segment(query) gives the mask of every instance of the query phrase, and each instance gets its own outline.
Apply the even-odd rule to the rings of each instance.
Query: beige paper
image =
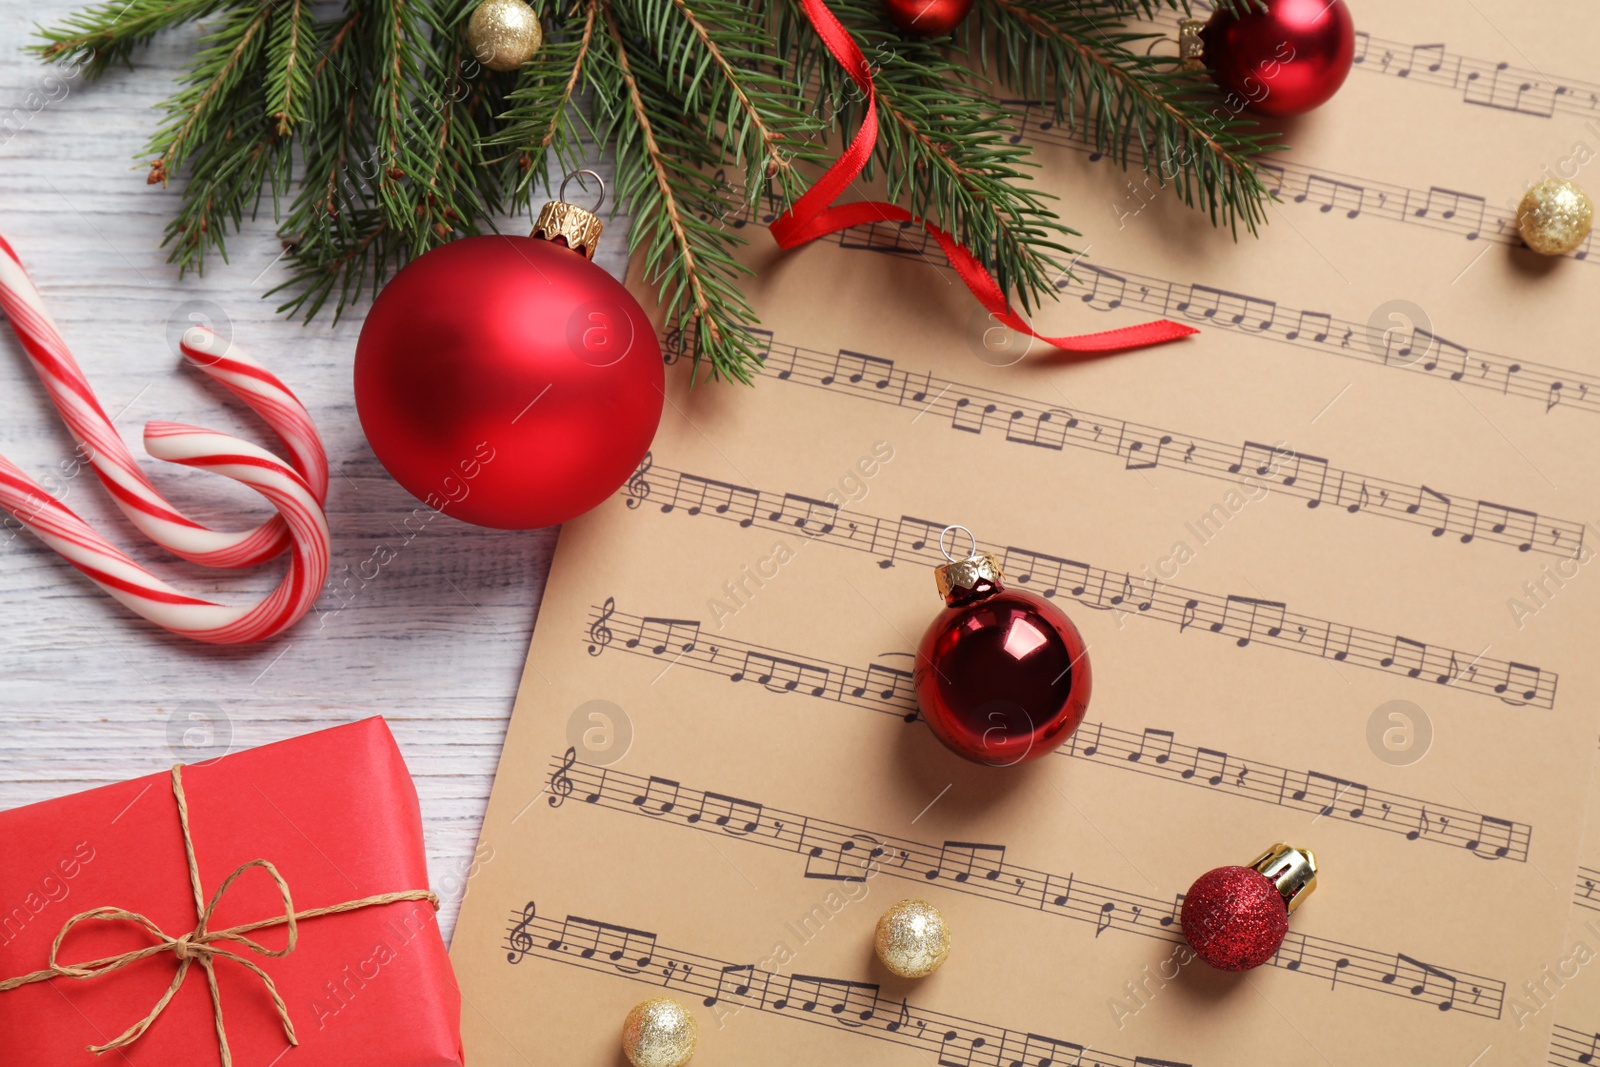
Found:
[[[1040,325],[1055,332],[1098,330],[1162,314],[1202,326],[1197,339],[1111,358],[1069,361],[1000,334],[914,230],[856,231],[785,256],[752,224],[750,296],[773,340],[757,387],[688,387],[686,360],[669,367],[668,407],[647,464],[615,498],[563,530],[482,836],[484,855],[453,943],[473,1064],[618,1065],[618,1030],[631,1004],[663,992],[691,1006],[701,1025],[699,1064],[1542,1063],[1559,1013],[1516,1010],[1523,984],[1565,954],[1600,707],[1600,582],[1591,574],[1600,370],[1590,338],[1596,260],[1541,261],[1515,248],[1508,221],[1525,182],[1600,139],[1600,88],[1532,69],[1584,75],[1600,14],[1529,28],[1509,3],[1359,7],[1365,58],[1334,102],[1297,122],[1266,232],[1238,244],[1018,105],[1020,136],[1038,146],[1041,177],[1093,244]],[[955,522],[1001,556],[1012,585],[1054,597],[1089,641],[1095,684],[1087,721],[1058,754],[1006,770],[964,764],[917,721],[908,681],[917,640],[940,606],[932,581],[939,529]],[[1272,964],[1240,977],[1180,962],[1174,909],[1195,876],[1281,841],[1316,850],[1323,874]],[[949,963],[917,983],[892,977],[872,957],[876,916],[907,895],[935,901],[955,931]]]

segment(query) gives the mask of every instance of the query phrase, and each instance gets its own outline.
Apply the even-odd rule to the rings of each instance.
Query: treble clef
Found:
[[[650,470],[653,465],[653,453],[647,452],[638,468],[627,483],[627,495],[626,506],[631,509],[638,508],[643,501],[650,495],[651,487],[645,476],[646,472]]]
[[[567,773],[576,762],[576,747],[569,747],[564,756],[562,764],[552,775],[549,787],[551,793],[548,802],[551,807],[559,807],[574,790],[574,785]]]
[[[590,627],[588,634],[591,643],[588,648],[588,653],[592,656],[598,656],[612,640],[614,635],[605,622],[615,614],[615,602],[613,597],[608,597],[601,609],[599,615]]]
[[[534,948],[535,940],[527,928],[535,918],[535,902],[529,901],[521,913],[521,921],[514,926],[509,935],[508,942],[512,950],[506,954],[508,962],[516,965]]]

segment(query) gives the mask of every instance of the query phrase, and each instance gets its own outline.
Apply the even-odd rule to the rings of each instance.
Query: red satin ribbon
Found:
[[[873,151],[878,133],[874,84],[869,65],[855,41],[822,0],[801,0],[802,7],[831,54],[862,91],[867,105],[861,125],[846,150],[829,170],[782,216],[774,221],[769,229],[780,248],[789,249],[840,230],[876,222],[919,222],[934,237],[953,267],[984,308],[1005,326],[1070,352],[1105,352],[1143,347],[1174,340],[1199,332],[1195,327],[1164,320],[1102,332],[1061,337],[1048,337],[1038,333],[1011,308],[1003,290],[973,254],[942,229],[894,204],[866,201],[835,206],[834,202],[863,171]]]

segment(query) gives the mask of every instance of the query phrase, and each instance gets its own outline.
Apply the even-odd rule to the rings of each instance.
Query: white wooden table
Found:
[[[203,758],[222,746],[251,747],[376,714],[387,717],[414,774],[422,802],[432,884],[445,900],[440,924],[449,939],[554,544],[555,530],[515,533],[478,529],[441,516],[408,541],[401,522],[418,504],[384,473],[362,435],[353,407],[351,365],[364,305],[333,328],[326,312],[308,327],[282,318],[261,294],[284,277],[270,211],[229,239],[230,264],[213,258],[204,276],[178,277],[159,245],[179,189],[147,185],[136,162],[194,39],[194,28],[163,36],[135,62],[95,83],[61,79],[21,50],[36,23],[54,23],[80,0],[4,1],[0,14],[0,230],[21,256],[108,412],[138,456],[143,422],[162,418],[208,426],[274,444],[249,411],[182,365],[168,336],[188,301],[208,301],[239,344],[278,373],[304,401],[321,429],[332,464],[333,581],[342,585],[381,543],[395,551],[395,559],[344,601],[325,592],[317,612],[275,642],[239,648],[209,647],[168,635],[124,610],[25,533],[0,532],[0,811]],[[74,449],[9,329],[0,335],[0,452],[43,482]],[[276,583],[282,562],[251,572],[215,572],[174,561],[136,534],[89,472],[45,483],[128,552],[186,590],[243,602]],[[146,468],[180,508],[219,528],[244,528],[268,514],[258,497],[222,480],[145,459]],[[620,274],[625,222],[619,218],[608,231],[602,264]]]

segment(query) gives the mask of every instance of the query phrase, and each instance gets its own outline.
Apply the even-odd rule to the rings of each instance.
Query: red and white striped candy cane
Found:
[[[244,566],[270,559],[286,546],[291,550],[288,571],[275,590],[254,606],[230,607],[184,594],[141,567],[5,458],[0,455],[0,506],[120,602],[169,631],[210,643],[243,643],[271,637],[299,620],[315,602],[326,579],[331,551],[324,509],[328,471],[325,453],[307,411],[279,380],[218,336],[197,328],[186,333],[181,344],[186,359],[240,397],[270,425],[291,452],[288,463],[257,446],[227,434],[174,423],[152,422],[145,427],[145,449],[156,458],[213,471],[260,492],[278,511],[272,520],[244,533],[219,533],[187,518],[165,500],[137,467],[55,328],[13,250],[0,237],[0,301],[57,408],[116,503],[150,539],[185,559],[220,567]]]
[[[276,516],[254,529],[241,532],[216,532],[180,513],[148,480],[100,405],[88,381],[68,349],[15,251],[0,237],[0,301],[35,370],[85,458],[129,519],[153,541],[190,562],[216,567],[250,567],[278,556],[290,542],[284,517]],[[304,478],[319,502],[325,501],[328,482],[328,461],[308,412],[280,380],[213,332],[196,327],[187,331],[179,343],[187,360],[240,398],[260,416],[287,447],[291,464]]]

